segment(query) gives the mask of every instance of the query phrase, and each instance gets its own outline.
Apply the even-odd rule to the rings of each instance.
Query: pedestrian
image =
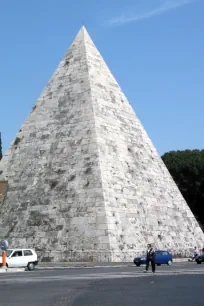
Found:
[[[147,272],[149,268],[149,264],[151,261],[151,264],[152,272],[155,273],[155,253],[154,249],[153,249],[151,244],[148,244],[147,248],[146,263],[146,268],[144,272]]]
[[[199,254],[199,251],[197,247],[195,245],[194,250],[194,254],[192,259],[194,260]]]

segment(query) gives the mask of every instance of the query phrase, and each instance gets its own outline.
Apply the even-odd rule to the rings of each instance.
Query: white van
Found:
[[[6,263],[7,267],[11,268],[14,267],[16,268],[21,267],[27,267],[29,271],[30,271],[34,270],[36,265],[38,264],[37,255],[33,249],[8,249],[6,252]],[[2,256],[0,256],[0,265],[2,265]]]

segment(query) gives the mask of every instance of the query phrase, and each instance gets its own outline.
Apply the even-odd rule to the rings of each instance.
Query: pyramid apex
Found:
[[[89,38],[90,40],[90,36],[85,26],[83,24],[75,37],[74,41],[76,42],[78,40],[83,41],[86,39],[84,38]]]
[[[88,32],[85,26],[86,25],[82,25],[82,26],[79,31],[78,34],[81,33],[86,34],[84,33],[88,34]]]
[[[82,25],[81,30],[86,31],[87,31],[86,27],[84,26],[86,25]]]

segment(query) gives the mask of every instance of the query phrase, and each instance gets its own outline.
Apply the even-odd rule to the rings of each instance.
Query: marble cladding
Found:
[[[170,249],[176,257],[187,255],[194,246],[204,247],[204,234],[165,166],[135,113],[101,56],[84,27],[82,28],[45,88],[0,163],[0,180],[9,180],[6,195],[0,202],[0,236],[8,240],[12,247],[34,247],[39,254],[40,259],[50,261],[132,261],[134,256],[144,253],[148,242],[158,248]]]

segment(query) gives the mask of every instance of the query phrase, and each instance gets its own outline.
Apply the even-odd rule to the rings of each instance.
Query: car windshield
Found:
[[[11,254],[13,250],[12,249],[8,249],[6,252],[6,255],[8,258]]]

